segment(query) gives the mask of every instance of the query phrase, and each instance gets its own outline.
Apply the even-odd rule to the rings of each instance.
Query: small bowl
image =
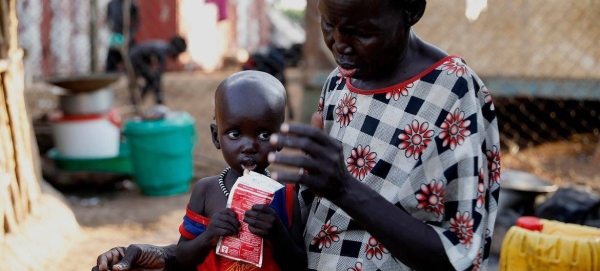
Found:
[[[117,81],[122,75],[119,73],[97,73],[95,74],[84,75],[65,77],[57,77],[48,79],[45,81],[51,84],[62,88],[72,93],[85,93],[97,90],[105,87]]]

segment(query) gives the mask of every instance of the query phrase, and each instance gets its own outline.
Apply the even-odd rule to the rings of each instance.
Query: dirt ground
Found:
[[[178,227],[181,222],[185,206],[190,196],[189,192],[181,195],[165,197],[148,197],[140,194],[133,183],[126,182],[115,189],[101,192],[83,188],[75,193],[71,192],[65,194],[80,225],[80,233],[71,247],[66,258],[58,259],[55,265],[49,266],[48,270],[88,270],[95,264],[96,256],[112,247],[134,243],[166,244],[176,242],[179,237]],[[523,150],[511,154],[507,149],[503,151],[502,168],[513,169],[531,172],[560,185],[577,184],[587,185],[600,192],[600,171],[592,157],[598,138],[589,137],[588,141],[574,138],[574,142],[566,142],[554,143]],[[198,177],[218,174],[226,165],[210,140],[208,127],[212,120],[213,112],[212,96],[216,85],[233,70],[227,70],[208,75],[201,73],[187,73],[167,74],[165,79],[166,91],[166,103],[171,109],[186,111],[196,117],[196,126],[199,136],[199,142],[194,154],[196,173]],[[27,98],[34,117],[56,101],[45,86],[29,90]],[[290,99],[298,117],[301,113],[302,91],[300,83],[300,73],[296,70],[288,71]],[[124,106],[128,100],[127,95],[124,91],[125,82],[116,83],[118,105]],[[126,107],[122,107],[125,119],[129,116]]]

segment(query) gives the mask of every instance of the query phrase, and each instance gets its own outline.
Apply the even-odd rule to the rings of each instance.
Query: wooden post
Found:
[[[39,155],[34,152],[32,146],[35,142],[32,138],[32,129],[26,109],[24,95],[24,79],[23,58],[24,52],[18,47],[17,34],[16,0],[0,0],[0,33],[2,43],[0,47],[0,175],[0,239],[8,232],[15,231],[19,225],[34,208],[39,197],[40,191],[37,175],[35,172],[32,155]]]
[[[97,23],[98,18],[97,14],[98,8],[97,4],[97,0],[90,0],[90,5],[89,9],[90,15],[90,64],[91,72],[94,73],[98,71],[97,58],[97,38],[98,34]]]
[[[324,44],[320,24],[321,20],[317,8],[318,0],[307,0],[305,17],[306,23],[306,39],[303,50],[303,58],[305,65],[303,71],[304,85],[301,122],[309,123],[313,112],[315,112],[323,85],[327,77],[333,70],[337,66],[329,50]]]

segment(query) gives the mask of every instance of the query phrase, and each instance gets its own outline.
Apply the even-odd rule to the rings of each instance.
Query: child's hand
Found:
[[[249,224],[248,228],[250,232],[261,237],[265,238],[269,238],[275,231],[277,226],[281,223],[276,213],[273,209],[266,205],[257,204],[257,205],[252,206],[252,209],[245,212],[243,221]]]
[[[241,226],[240,222],[237,220],[235,212],[229,208],[225,208],[212,216],[209,224],[204,234],[206,234],[209,236],[212,245],[216,245],[220,236],[226,236],[237,235]]]

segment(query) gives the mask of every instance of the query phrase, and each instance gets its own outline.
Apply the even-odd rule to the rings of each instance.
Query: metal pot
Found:
[[[67,115],[78,115],[101,114],[108,112],[113,107],[114,97],[113,89],[107,87],[92,92],[72,94],[63,94],[59,96],[59,105],[61,110]]]

